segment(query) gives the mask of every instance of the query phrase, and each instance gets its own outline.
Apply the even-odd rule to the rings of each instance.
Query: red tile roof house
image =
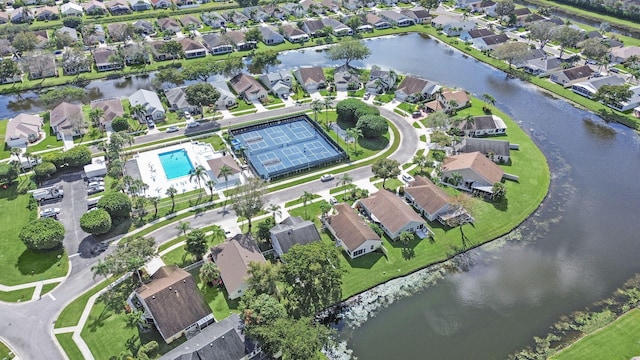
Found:
[[[354,206],[362,211],[376,223],[378,223],[388,237],[392,240],[398,239],[401,233],[405,231],[416,233],[421,238],[429,236],[433,233],[427,226],[426,221],[401,199],[389,191],[385,190],[381,190],[366,198],[356,201]]]
[[[84,117],[81,105],[68,103],[69,102],[63,102],[50,111],[50,125],[52,129],[56,134],[57,138],[61,140],[66,137],[70,138],[84,134],[86,131],[86,125],[84,121]]]
[[[464,209],[455,204],[452,197],[426,177],[416,176],[415,180],[409,183],[405,190],[405,199],[409,202],[426,218],[430,221],[438,221],[444,225],[459,224],[462,222],[469,222],[473,220]]]
[[[336,213],[322,220],[324,224],[335,240],[345,251],[349,256],[352,259],[375,251],[383,247],[381,238],[371,229],[366,220],[361,217],[357,212],[346,203],[339,203],[334,206]]]
[[[267,90],[254,78],[252,76],[242,73],[240,73],[232,78],[230,81],[232,87],[237,94],[242,97],[247,101],[261,100],[266,98],[268,94]]]
[[[221,277],[228,294],[228,299],[233,300],[242,296],[248,287],[247,283],[249,263],[254,262],[262,264],[266,263],[266,260],[260,251],[257,244],[253,239],[250,234],[238,234],[232,238],[228,239],[223,243],[211,249],[211,258],[218,267],[220,271]]]
[[[463,190],[475,193],[479,193],[492,194],[492,190],[493,184],[501,181],[505,171],[489,159],[480,152],[471,152],[447,157],[444,161],[442,168],[442,182],[451,185],[448,181],[454,177],[454,173],[462,176],[462,183],[457,185],[456,187]]]
[[[322,88],[326,87],[326,81],[324,73],[321,67],[310,67],[300,68],[294,71],[294,75],[299,84],[304,88],[306,92],[316,91]]]
[[[215,158],[207,161],[211,177],[216,184],[216,188],[227,187],[235,185],[240,183],[242,170],[232,156],[227,155],[221,157]],[[222,169],[226,166],[229,170],[229,171],[226,177],[222,174]]]
[[[210,308],[204,299],[190,273],[174,265],[172,266],[164,266],[151,275],[151,281],[135,290],[135,295],[142,305],[147,319],[152,319],[154,324],[167,344],[179,338],[184,334],[194,330],[199,330],[215,322],[215,320]]]
[[[22,147],[39,139],[42,131],[43,120],[40,116],[22,113],[9,120],[7,124],[5,135],[5,143],[9,148],[16,147]]]

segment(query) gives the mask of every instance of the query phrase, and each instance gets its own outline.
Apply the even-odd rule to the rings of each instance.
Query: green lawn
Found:
[[[564,350],[551,357],[551,359],[560,360],[569,360],[574,359],[578,360],[621,359],[629,359],[640,354],[640,309],[633,309],[620,317],[616,321],[601,329],[581,339]]]
[[[24,289],[16,290],[8,292],[0,291],[0,301],[11,302],[15,302],[28,301],[32,298],[35,288],[33,287]]]
[[[27,249],[18,236],[21,229],[29,222],[30,212],[28,208],[29,196],[17,193],[17,183],[5,189],[0,189],[0,228],[2,232],[0,239],[0,261],[0,283],[7,285],[15,285],[63,276],[67,273],[68,267],[67,253],[62,249],[45,252],[36,252]]]
[[[0,342],[0,359],[8,359],[6,360],[13,359],[14,357],[14,356],[10,351],[9,349],[4,343]]]
[[[80,319],[82,313],[90,297],[94,295],[117,279],[115,276],[110,278],[99,283],[99,284],[75,299],[75,300],[65,307],[56,320],[53,328],[63,328],[77,325]]]
[[[42,296],[46,294],[56,288],[56,287],[61,283],[58,282],[54,283],[44,284],[42,288],[41,293],[40,295]]]
[[[194,258],[191,254],[187,254],[184,245],[179,247],[162,256],[162,260],[168,265],[172,265],[175,264],[181,267],[189,265],[197,261],[199,259]],[[214,240],[211,236],[207,236],[207,243],[208,247],[212,247],[220,244],[225,239]],[[184,236],[179,237],[184,240]],[[178,243],[179,241],[174,242]]]
[[[80,360],[84,359],[81,352],[76,344],[72,339],[73,333],[64,333],[60,334],[56,334],[56,338],[63,349],[67,356],[71,360]]]
[[[224,286],[214,287],[210,287],[202,283],[198,275],[200,267],[199,267],[190,271],[205,299],[212,311],[216,320],[219,321],[229,316],[233,313],[239,313],[238,306],[239,300],[229,300],[227,292]]]

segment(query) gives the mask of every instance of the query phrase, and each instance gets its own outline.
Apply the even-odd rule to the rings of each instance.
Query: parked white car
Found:
[[[46,208],[40,211],[40,217],[44,217],[43,218],[47,217],[51,217],[56,218],[61,211],[61,209],[59,208]]]

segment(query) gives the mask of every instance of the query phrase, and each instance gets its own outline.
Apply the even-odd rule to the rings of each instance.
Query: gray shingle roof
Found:
[[[298,244],[304,245],[316,241],[320,241],[320,236],[313,222],[294,216],[290,216],[274,227],[270,231],[272,237],[279,243],[283,253],[287,253],[288,251],[293,245]]]

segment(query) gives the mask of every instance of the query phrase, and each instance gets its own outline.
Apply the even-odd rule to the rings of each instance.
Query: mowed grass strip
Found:
[[[74,333],[69,333],[63,333],[55,335],[58,342],[61,346],[70,360],[83,360],[84,358],[81,352],[76,344],[72,338]]]
[[[633,309],[619,318],[614,322],[599,330],[591,334],[586,336],[562,351],[551,357],[551,359],[558,360],[580,360],[621,359],[629,359],[640,354],[640,309]]]

